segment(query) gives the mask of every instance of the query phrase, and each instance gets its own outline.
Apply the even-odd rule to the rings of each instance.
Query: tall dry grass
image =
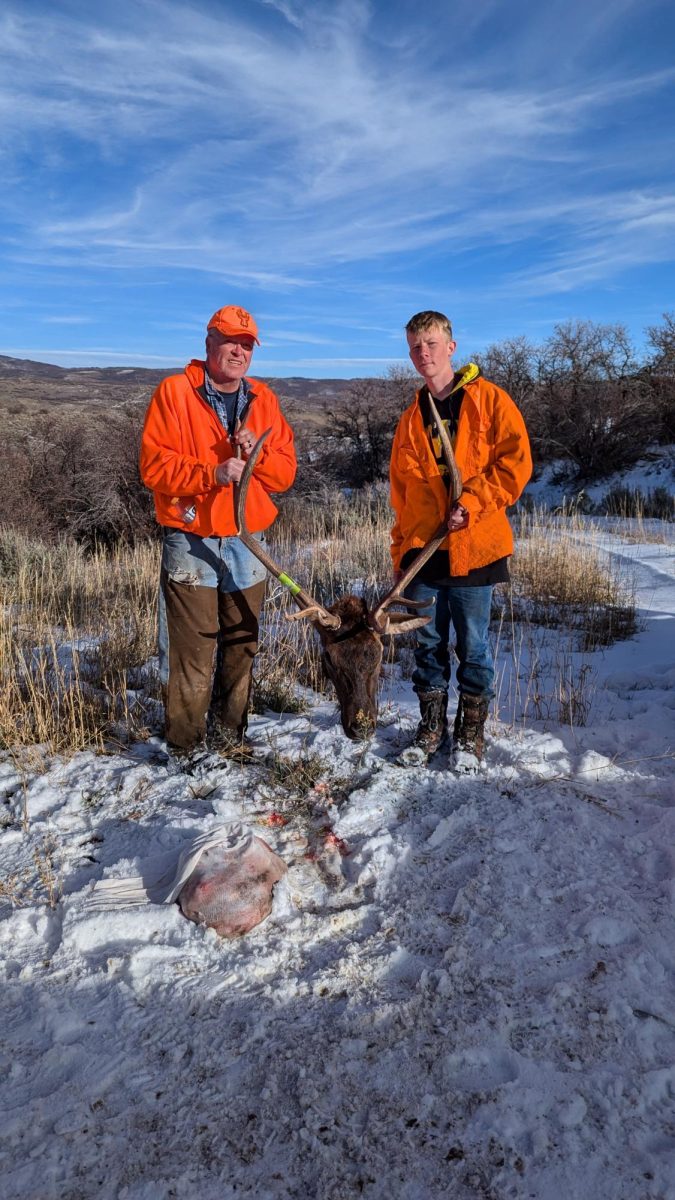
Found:
[[[41,744],[52,752],[67,753],[89,746],[101,748],[106,738],[117,735],[133,736],[142,730],[143,714],[133,695],[135,682],[150,694],[152,671],[147,665],[154,652],[158,548],[149,544],[112,553],[87,555],[73,540],[50,546],[7,529],[0,531],[0,749]]]
[[[517,543],[512,562],[512,586],[508,597],[501,596],[501,602],[510,605],[512,617],[532,624],[579,631],[579,648],[590,650],[633,635],[637,629],[633,576],[623,564],[601,552],[596,543],[596,529],[583,517],[575,514],[564,520],[555,518],[541,509],[519,515],[516,525]]]
[[[371,600],[385,588],[391,574],[391,561],[389,553],[391,512],[385,488],[374,486],[350,494],[330,489],[310,504],[304,500],[292,500],[284,506],[270,536],[274,554],[287,570],[296,571],[302,584],[322,602],[327,603],[348,592],[355,592]]]
[[[156,602],[159,562],[158,543],[88,555],[72,540],[49,545],[0,528],[0,751],[41,745],[46,752],[68,754],[84,747],[103,748],[106,742],[144,737],[161,717],[155,659]],[[511,589],[500,589],[497,617],[498,639],[515,656],[538,626],[567,630],[568,646],[586,650],[635,630],[635,608],[629,581],[578,535],[583,525],[534,513],[520,518]],[[325,604],[351,591],[373,600],[390,585],[389,535],[391,518],[385,490],[372,487],[352,496],[329,491],[313,502],[287,502],[270,536],[271,551],[287,572]],[[260,649],[255,666],[255,705],[282,711],[299,711],[313,691],[324,690],[317,639],[307,622],[287,622],[283,616],[296,608],[285,587],[271,582],[266,602]],[[542,695],[544,671],[532,671],[529,686],[512,673],[508,696],[515,709],[515,688],[530,687],[529,711],[580,723],[586,710],[586,676],[569,651],[559,665],[550,698]],[[411,639],[397,638],[387,653],[409,663]]]

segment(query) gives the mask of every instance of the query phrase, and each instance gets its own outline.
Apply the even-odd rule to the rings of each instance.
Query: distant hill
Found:
[[[86,404],[90,406],[116,406],[130,402],[147,402],[156,386],[169,375],[181,371],[182,367],[168,366],[164,369],[150,369],[131,367],[107,367],[71,368],[0,355],[0,412],[29,415],[34,412],[48,412],[56,406],[76,407]],[[294,413],[301,414],[305,410],[310,421],[321,413],[325,404],[331,404],[348,395],[354,381],[342,379],[308,379],[300,377],[281,378],[261,377],[271,386]]]

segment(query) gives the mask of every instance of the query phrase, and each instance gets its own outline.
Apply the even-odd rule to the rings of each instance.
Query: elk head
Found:
[[[391,611],[391,605],[398,604],[410,610],[427,604],[405,599],[402,594],[406,586],[448,535],[445,521],[391,590],[370,610],[362,597],[347,594],[328,607],[319,603],[288,576],[251,535],[246,525],[245,504],[249,481],[264,441],[270,430],[261,435],[249,457],[236,492],[236,522],[240,539],[263,564],[274,578],[286,586],[301,609],[296,613],[286,615],[289,620],[308,619],[317,631],[321,644],[323,669],[336,690],[342,726],[347,737],[361,740],[371,735],[375,728],[377,713],[377,686],[383,655],[383,636],[404,633],[426,625],[431,618],[406,611]]]

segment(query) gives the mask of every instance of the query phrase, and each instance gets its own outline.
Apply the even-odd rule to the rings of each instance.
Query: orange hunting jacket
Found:
[[[214,477],[216,466],[233,456],[234,449],[216,414],[197,389],[204,388],[204,363],[193,359],[181,374],[168,377],[157,387],[148,407],[141,441],[140,470],[144,484],[153,491],[157,519],[160,524],[186,530],[199,536],[233,536],[237,534],[232,485],[218,486]],[[282,415],[275,392],[258,380],[245,379],[251,401],[243,423],[257,435],[271,427],[250,481],[246,504],[247,523],[251,532],[264,530],[272,523],[278,511],[269,494],[286,491],[294,481],[296,465],[292,431]],[[196,506],[196,518],[189,524],[183,521],[182,512],[192,504]]]
[[[469,525],[464,529],[453,533],[440,546],[448,552],[450,574],[463,576],[475,568],[487,565],[512,553],[513,537],[505,508],[515,503],[530,477],[532,466],[528,436],[521,414],[508,394],[492,383],[479,377],[465,383],[454,449],[463,484],[460,502],[469,512]],[[448,494],[423,423],[418,391],[413,402],[401,416],[393,442],[390,467],[391,499],[395,514],[391,548],[394,570],[399,570],[402,558],[408,550],[424,546],[432,537],[448,513]]]

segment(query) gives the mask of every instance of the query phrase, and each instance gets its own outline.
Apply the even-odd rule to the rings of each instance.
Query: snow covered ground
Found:
[[[645,498],[658,489],[664,489],[672,495],[675,478],[675,448],[671,445],[653,445],[649,454],[629,468],[625,468],[593,483],[583,486],[573,479],[573,469],[569,461],[561,460],[547,464],[537,477],[528,483],[525,494],[535,505],[550,509],[564,505],[578,505],[584,512],[584,502],[600,506],[609,492],[618,489],[641,493]]]
[[[3,957],[0,1167],[6,1200],[298,1198],[395,1200],[675,1200],[675,770],[675,558],[672,545],[631,543],[597,532],[608,552],[634,563],[644,628],[637,638],[592,655],[595,691],[589,725],[573,729],[529,721],[491,722],[487,770],[481,778],[455,778],[442,764],[402,770],[393,761],[417,722],[410,684],[391,670],[383,682],[382,724],[367,748],[346,741],[330,704],[316,704],[307,715],[254,717],[251,734],[281,759],[190,776],[169,774],[158,743],[138,744],[125,753],[48,762],[45,772],[0,761],[2,882],[0,945]],[[229,943],[185,920],[176,905],[99,912],[86,905],[93,880],[131,874],[140,859],[174,847],[230,817],[241,820],[268,840],[290,867],[270,918],[246,937]],[[337,837],[327,846],[299,792],[303,768],[323,759],[324,775],[309,797]],[[281,779],[284,755],[297,763],[297,779]],[[45,903],[53,862],[54,908]]]

